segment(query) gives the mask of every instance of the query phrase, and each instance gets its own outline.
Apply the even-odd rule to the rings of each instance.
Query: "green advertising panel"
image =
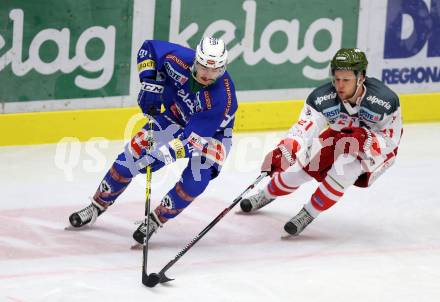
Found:
[[[2,0],[0,10],[0,102],[81,98],[125,95],[129,94],[129,83],[133,4],[131,0],[40,0],[36,1],[22,0]]]
[[[156,2],[154,38],[176,42],[194,48],[203,35],[212,34],[225,40],[229,50],[229,71],[234,77],[238,90],[309,88],[314,87],[329,78],[328,64],[331,58],[340,47],[356,47],[359,7],[359,0],[340,0],[336,1],[318,0],[296,1],[289,0],[251,1],[222,0],[218,1],[194,0],[162,0]]]

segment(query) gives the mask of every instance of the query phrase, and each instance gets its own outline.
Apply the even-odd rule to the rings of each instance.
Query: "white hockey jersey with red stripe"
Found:
[[[321,146],[318,138],[321,132],[328,127],[337,131],[347,127],[365,127],[371,131],[373,140],[371,148],[361,155],[364,161],[366,171],[372,171],[386,160],[395,156],[402,134],[402,121],[400,104],[398,96],[389,88],[377,79],[367,77],[364,83],[364,93],[355,106],[342,102],[331,82],[315,89],[308,97],[303,108],[298,122],[292,126],[287,135],[298,141],[301,147],[297,155],[298,160],[303,166],[307,165],[310,159]]]

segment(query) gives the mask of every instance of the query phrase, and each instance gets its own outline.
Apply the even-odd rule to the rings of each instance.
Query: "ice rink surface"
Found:
[[[298,212],[317,186],[317,182],[310,182],[291,195],[281,198],[253,215],[238,214],[238,205],[169,270],[167,275],[176,280],[149,290],[141,284],[141,250],[131,250],[134,221],[143,219],[145,177],[138,176],[118,201],[101,216],[93,227],[78,231],[66,231],[69,213],[87,205],[102,177],[125,142],[108,142],[97,139],[82,144],[73,140],[64,144],[0,148],[0,302],[49,301],[268,301],[440,301],[440,199],[439,195],[440,147],[440,124],[406,125],[396,164],[369,189],[351,188],[335,206],[317,218],[300,236],[286,239],[283,224]],[[168,222],[150,240],[149,272],[157,272],[166,264],[196,235],[257,177],[259,164],[265,154],[278,140],[284,132],[235,134],[233,151],[222,173],[195,202],[176,219]],[[179,174],[186,163],[182,161],[153,174],[153,208],[179,178]]]

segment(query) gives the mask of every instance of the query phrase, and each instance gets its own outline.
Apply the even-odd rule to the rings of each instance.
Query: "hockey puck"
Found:
[[[152,273],[146,278],[145,283],[143,279],[143,284],[147,286],[148,287],[155,287],[160,281],[160,275],[156,273]]]

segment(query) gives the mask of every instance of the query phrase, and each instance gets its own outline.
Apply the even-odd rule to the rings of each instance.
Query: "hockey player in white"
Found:
[[[320,184],[300,212],[286,223],[284,229],[288,234],[297,235],[321,213],[327,210],[339,201],[350,186],[369,187],[386,170],[392,165],[395,159],[402,132],[402,123],[399,99],[394,92],[377,79],[365,76],[368,62],[364,53],[358,49],[351,48],[338,50],[331,62],[332,81],[317,88],[308,96],[298,122],[291,127],[286,136],[275,149],[267,154],[261,168],[261,172],[268,172],[272,177],[267,186],[257,194],[243,200],[240,205],[244,212],[254,211],[270,203],[277,197],[293,193],[303,183],[316,179]]]

